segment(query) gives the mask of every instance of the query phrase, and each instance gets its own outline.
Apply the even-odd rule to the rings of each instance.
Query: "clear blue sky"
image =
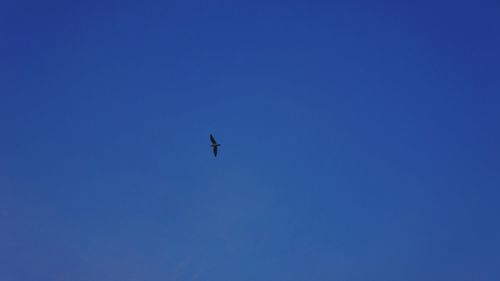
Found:
[[[381,281],[500,280],[500,3],[496,1],[38,1],[5,0],[0,3],[0,280],[5,281],[192,281],[308,281],[312,280]],[[219,158],[213,159],[209,145],[210,132],[222,143]]]

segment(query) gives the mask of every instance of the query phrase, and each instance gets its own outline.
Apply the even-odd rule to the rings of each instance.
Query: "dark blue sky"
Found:
[[[3,0],[0,7],[0,281],[99,281],[342,280],[347,281],[500,280],[500,5],[498,1],[177,1],[39,1]],[[222,145],[219,159],[212,158],[208,135],[212,132]]]

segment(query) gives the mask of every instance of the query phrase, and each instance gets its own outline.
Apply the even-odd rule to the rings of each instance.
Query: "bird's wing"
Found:
[[[210,139],[213,144],[216,144],[216,141],[212,134],[210,134]]]
[[[217,156],[218,148],[218,146],[214,146],[213,148],[213,152],[215,157]]]

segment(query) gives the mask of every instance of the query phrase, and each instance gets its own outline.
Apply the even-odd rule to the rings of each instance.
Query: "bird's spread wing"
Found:
[[[212,134],[210,134],[210,139],[212,143],[212,144],[216,144],[216,141]]]
[[[213,147],[213,151],[215,158],[217,156],[218,148],[219,147],[215,146]]]

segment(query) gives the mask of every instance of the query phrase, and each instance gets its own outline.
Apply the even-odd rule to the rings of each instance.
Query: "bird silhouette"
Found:
[[[210,140],[212,144],[210,146],[212,147],[214,155],[214,157],[217,157],[218,147],[221,145],[219,144],[218,144],[212,134],[210,134]]]

